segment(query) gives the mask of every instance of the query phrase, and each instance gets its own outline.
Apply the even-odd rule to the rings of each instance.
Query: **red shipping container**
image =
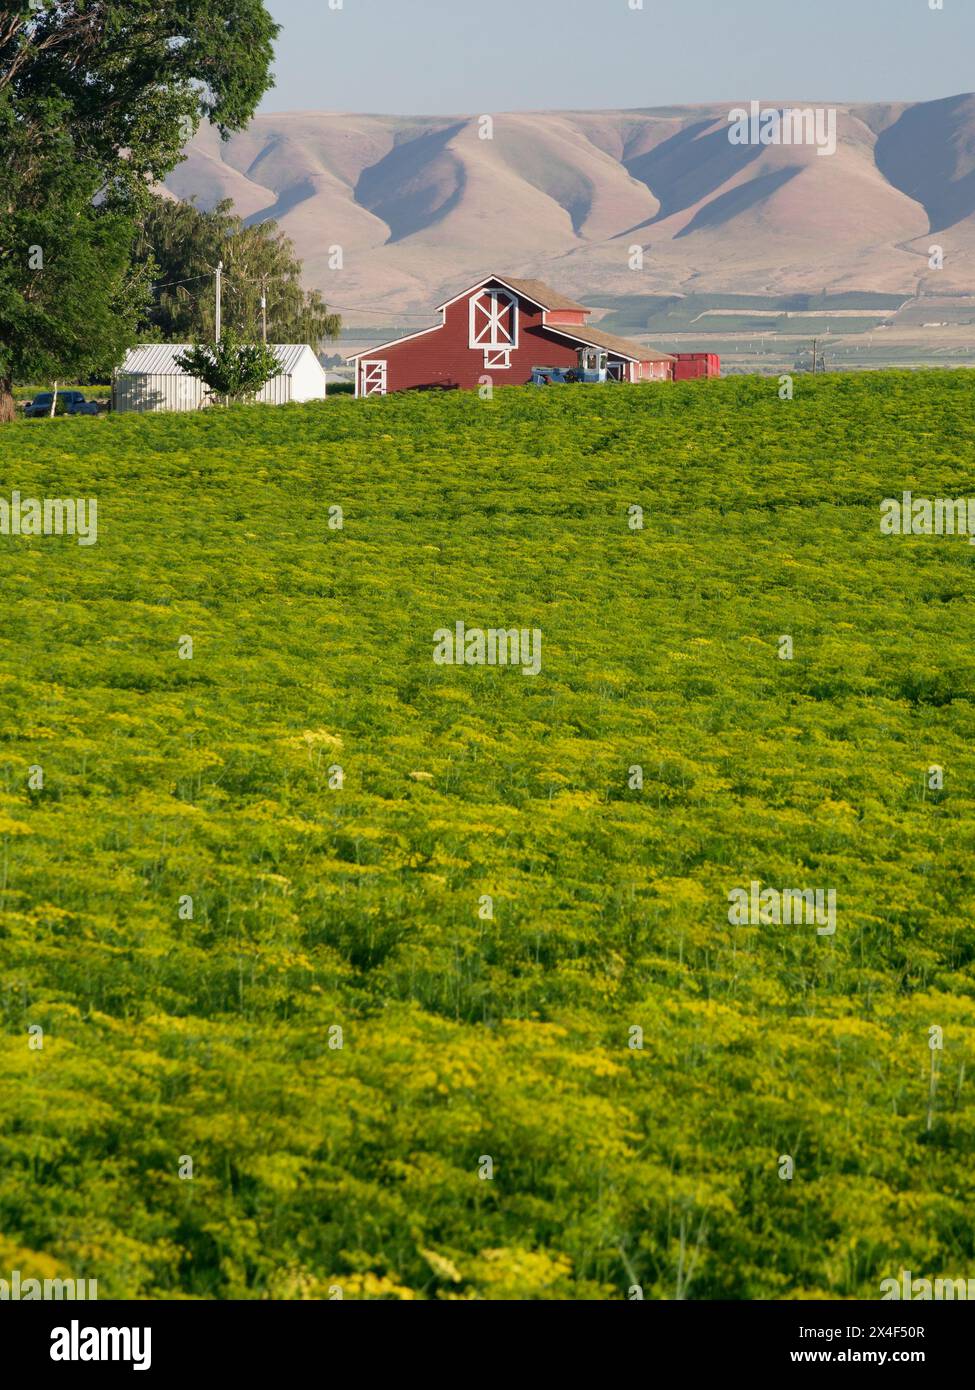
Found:
[[[673,381],[681,381],[702,378],[712,378],[720,376],[720,358],[718,354],[702,353],[677,353],[673,371]]]

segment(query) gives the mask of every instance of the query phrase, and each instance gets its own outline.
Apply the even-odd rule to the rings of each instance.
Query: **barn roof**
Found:
[[[492,282],[496,281],[535,303],[543,309],[580,311],[588,314],[589,309],[555,290],[542,281],[535,279],[518,279],[495,273],[485,276],[475,284],[470,285],[437,307],[442,310],[472,291]]]
[[[636,361],[676,361],[673,356],[659,349],[607,333],[587,325],[569,326],[545,324],[546,332],[556,333],[590,345],[601,347],[615,354]]]
[[[189,350],[192,344],[152,343],[134,347],[127,352],[119,372],[132,375],[163,376],[179,376],[185,374],[175,361],[176,356]],[[274,345],[269,345],[277,358],[281,374],[287,376],[293,372],[303,354],[312,351],[308,344]]]
[[[544,282],[537,279],[517,279],[506,276],[497,276],[500,281],[538,304],[544,309],[555,310],[571,310],[589,313],[587,306],[582,305],[553,289]]]

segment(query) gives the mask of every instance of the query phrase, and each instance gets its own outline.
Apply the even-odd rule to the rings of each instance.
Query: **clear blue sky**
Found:
[[[530,109],[639,107],[739,99],[849,101],[933,99],[975,89],[975,0],[944,0],[943,11],[931,11],[928,0],[643,0],[643,11],[630,11],[629,0],[343,0],[342,10],[329,9],[329,0],[267,0],[281,25],[275,87],[263,105],[268,112],[305,109],[406,114],[480,113]]]

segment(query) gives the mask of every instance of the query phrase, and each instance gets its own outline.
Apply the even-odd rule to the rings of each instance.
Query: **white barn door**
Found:
[[[387,392],[387,362],[384,358],[373,360],[362,360],[359,365],[360,375],[360,389],[358,394],[362,397],[373,395],[380,395],[384,396]]]
[[[515,296],[504,291],[492,289],[483,291],[471,297],[469,347],[473,349],[479,347],[486,351],[508,351],[518,347],[518,302]]]

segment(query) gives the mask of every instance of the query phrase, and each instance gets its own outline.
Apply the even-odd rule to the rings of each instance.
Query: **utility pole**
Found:
[[[814,337],[813,344],[812,371],[815,376],[817,369],[817,360],[818,338]]]
[[[267,341],[267,276],[266,274],[261,277],[261,306],[262,328],[262,340],[265,345]]]
[[[216,269],[216,294],[215,317],[215,341],[218,345],[221,339],[222,325],[222,284],[223,262],[221,258]]]

